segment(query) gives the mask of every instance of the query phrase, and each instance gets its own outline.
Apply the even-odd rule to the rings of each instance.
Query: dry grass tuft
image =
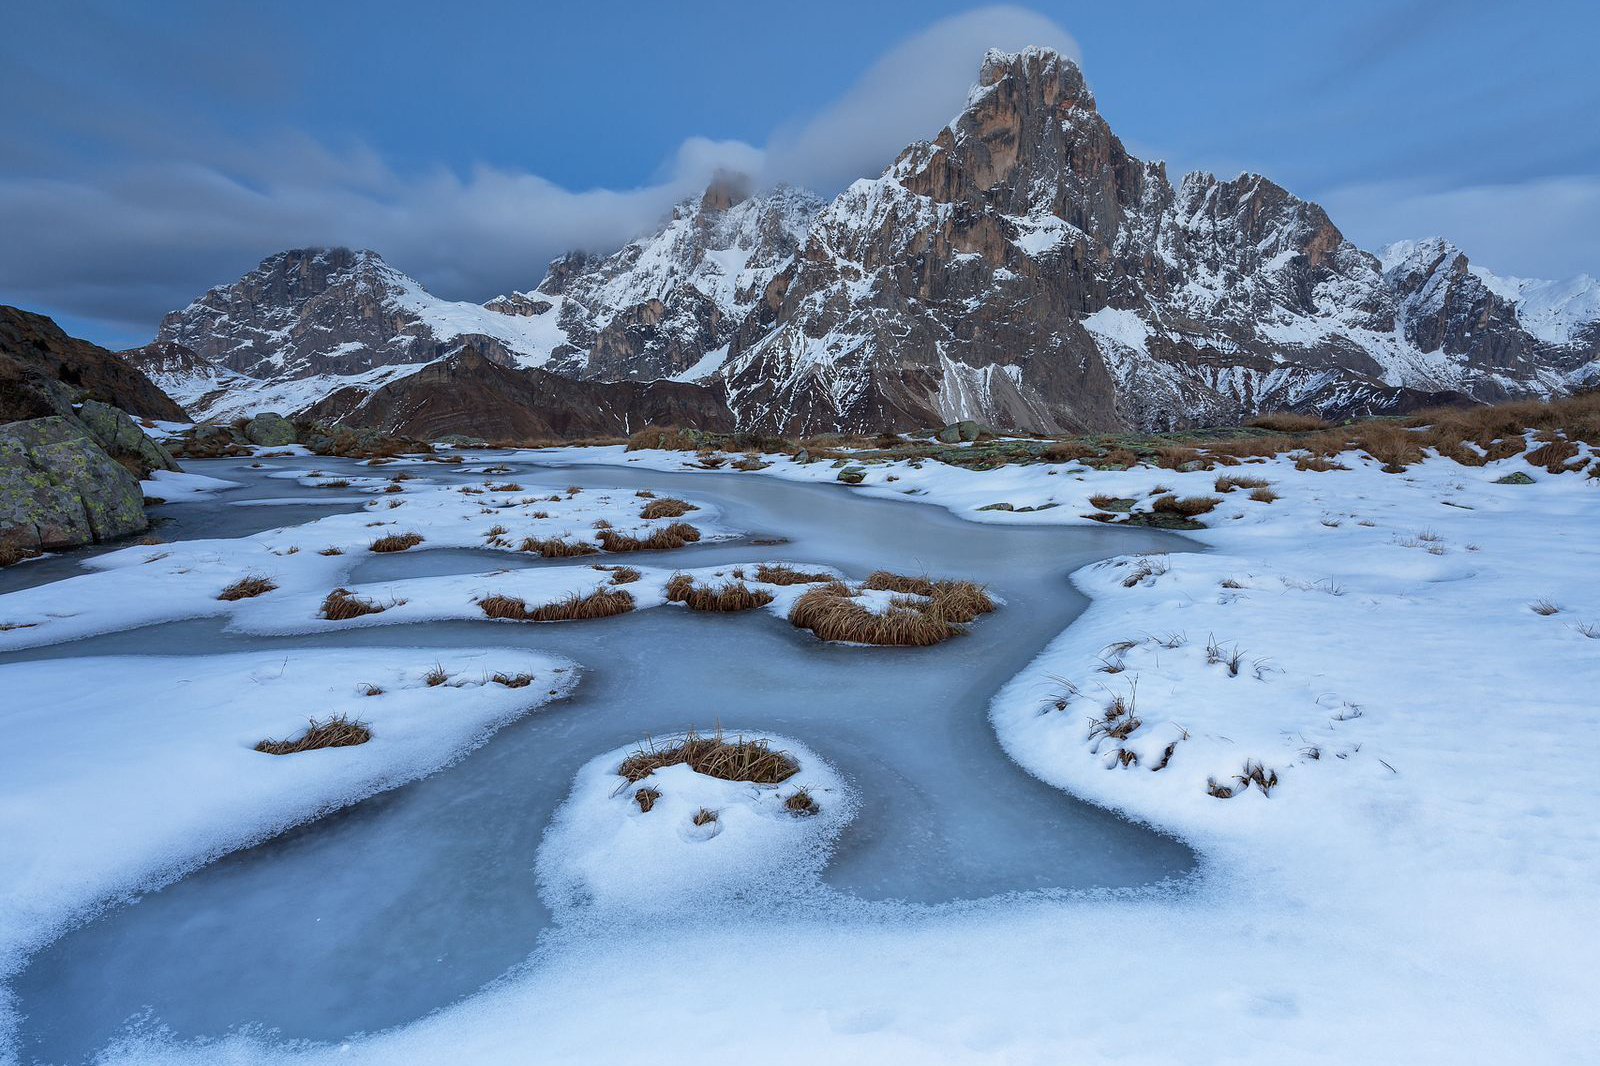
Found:
[[[820,807],[807,788],[803,786],[798,786],[795,792],[784,799],[784,807],[798,816],[807,816],[819,813]]]
[[[265,576],[257,575],[249,575],[227,586],[218,596],[218,600],[233,601],[258,596],[277,588],[275,582]]]
[[[641,510],[640,517],[644,519],[675,518],[693,510],[698,510],[697,506],[679,498],[671,497],[651,498]]]
[[[701,534],[697,528],[685,522],[675,522],[654,530],[646,538],[640,538],[613,530],[600,530],[598,535],[601,546],[608,552],[623,552],[641,550],[663,550],[680,548],[689,543],[699,541]]]
[[[1544,616],[1550,616],[1561,612],[1561,607],[1555,603],[1547,599],[1540,599],[1529,604],[1530,609],[1535,613]]]
[[[798,571],[781,564],[768,564],[762,563],[755,569],[754,580],[759,582],[783,586],[834,581],[834,576],[827,573]]]
[[[1249,498],[1253,501],[1267,503],[1271,503],[1279,498],[1279,494],[1270,488],[1263,487],[1255,489],[1250,493]]]
[[[610,583],[614,585],[628,584],[639,580],[642,575],[638,569],[626,566],[600,564],[592,564],[595,570],[610,572],[611,576]]]
[[[713,612],[731,612],[758,608],[773,601],[773,594],[764,590],[750,588],[741,581],[731,580],[717,586],[700,586],[687,574],[677,573],[667,582],[665,591],[668,601],[685,603],[691,610]]]
[[[1311,432],[1330,428],[1330,424],[1320,416],[1289,411],[1281,411],[1262,414],[1251,420],[1249,426],[1282,433]]]
[[[601,588],[586,594],[574,592],[562,600],[532,608],[519,598],[496,594],[483,597],[477,601],[487,617],[534,622],[545,622],[598,619],[634,610],[634,600],[628,591]]]
[[[716,821],[718,817],[718,813],[714,810],[705,807],[701,807],[692,818],[693,825],[702,826]]]
[[[513,482],[505,482],[503,483],[486,483],[485,489],[490,492],[519,492],[523,491],[523,485]]]
[[[1202,496],[1178,497],[1169,493],[1159,497],[1152,502],[1152,510],[1190,518],[1207,513],[1214,509],[1221,501],[1218,497]]]
[[[1268,480],[1258,477],[1243,475],[1224,475],[1217,478],[1214,485],[1215,491],[1222,493],[1228,493],[1237,488],[1263,488],[1271,484]]]
[[[640,808],[641,812],[648,813],[652,808],[661,795],[660,791],[649,787],[640,787],[635,792],[633,798]]]
[[[964,627],[944,615],[933,600],[905,596],[895,598],[887,610],[877,614],[852,598],[854,591],[840,581],[815,586],[796,600],[789,613],[789,621],[797,627],[808,629],[824,640],[899,646],[925,646],[938,643],[964,632]]]
[[[423,542],[424,538],[421,534],[413,532],[398,534],[390,534],[375,540],[369,545],[369,549],[374,552],[392,552],[403,551]]]
[[[536,552],[546,558],[572,557],[599,553],[599,548],[589,541],[566,541],[559,538],[537,538],[530,536],[524,538],[519,549],[525,552]]]
[[[397,600],[387,604],[380,604],[376,601],[363,599],[344,588],[336,588],[329,593],[322,605],[322,616],[330,620],[346,620],[366,615],[380,613],[393,606],[401,604],[404,600]]]
[[[525,673],[510,675],[503,672],[496,672],[490,677],[490,681],[508,688],[518,688],[527,687],[534,680],[533,675]]]
[[[773,750],[766,739],[746,739],[741,735],[732,740],[727,739],[720,729],[710,736],[702,736],[692,729],[668,746],[659,748],[649,740],[625,759],[616,772],[630,783],[637,783],[657,770],[670,765],[685,764],[698,773],[724,780],[750,782],[760,784],[779,784],[799,771],[798,763],[785,751]]]
[[[979,615],[994,611],[996,606],[983,585],[968,580],[932,579],[926,576],[908,576],[877,569],[863,583],[863,588],[898,592],[928,598],[945,620],[957,623],[970,622]]]
[[[363,722],[351,720],[342,715],[335,715],[322,722],[311,719],[306,730],[297,737],[281,740],[264,739],[255,745],[255,751],[276,755],[283,755],[324,748],[356,745],[365,743],[373,737],[370,730]]]
[[[318,554],[324,556],[335,556],[344,554],[342,549],[336,546],[329,546],[319,551]]]
[[[428,687],[438,687],[448,682],[450,675],[439,662],[422,677]]]

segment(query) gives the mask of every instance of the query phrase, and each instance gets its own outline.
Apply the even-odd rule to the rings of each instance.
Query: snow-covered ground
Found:
[[[673,924],[637,941],[558,942],[535,968],[409,1026],[335,1047],[279,1048],[250,1035],[196,1047],[140,1036],[110,1055],[114,1062],[559,1062],[638,1058],[668,1062],[1226,1062],[1581,1063],[1593,1055],[1600,923],[1600,602],[1600,480],[1533,469],[1518,457],[1474,469],[1436,458],[1393,475],[1351,453],[1346,470],[1298,471],[1284,458],[1214,472],[1096,471],[1065,462],[974,471],[928,463],[869,464],[856,492],[935,503],[976,522],[1088,525],[1092,494],[1147,502],[1161,492],[1221,497],[1194,536],[1209,552],[1112,559],[1074,575],[1094,605],[995,697],[989,714],[1005,751],[1040,779],[1182,837],[1202,854],[1202,870],[1188,892],[993,901],[904,925],[843,911],[830,922]],[[562,499],[481,509],[502,495],[375,478],[349,487],[376,496],[366,510],[237,541],[140,546],[95,559],[100,572],[0,599],[0,620],[41,623],[0,633],[0,646],[17,647],[121,626],[92,601],[132,602],[150,620],[229,610],[236,628],[288,617],[313,628],[312,605],[375,534],[419,530],[431,545],[483,546],[492,523],[513,537],[585,533],[596,518],[639,527],[634,496],[552,493]],[[539,874],[601,911],[693,910],[733,873],[824,852],[831,822],[767,819],[772,793],[658,770],[667,805],[644,815],[616,787],[614,751],[586,765],[556,823]],[[65,857],[31,858],[10,884],[29,909],[6,928],[13,950],[84,901],[159,867],[194,862],[227,845],[212,822],[193,830],[159,796],[220,770],[193,760],[198,731],[172,750],[174,772],[125,813],[152,823],[108,850],[99,826],[69,832]],[[14,827],[89,770],[144,775],[123,707],[91,707],[100,660],[63,679],[59,663],[6,666],[8,691],[24,683],[51,696],[29,720],[62,751],[12,744],[4,815]],[[358,711],[373,722],[372,756],[431,699],[470,702],[474,719],[451,736],[417,733],[428,758],[446,758],[505,714],[498,684],[415,690],[404,680],[422,663],[381,652],[399,711],[388,721],[353,692],[349,666],[315,671],[317,707]],[[240,681],[278,668],[257,655],[208,666],[229,715],[203,727],[269,773],[281,762],[248,750],[255,738],[291,732],[303,713],[264,710]],[[260,804],[252,834],[371,786],[373,768],[328,775],[289,808],[285,794],[251,780],[237,802]],[[476,576],[373,584],[368,594],[406,598],[433,618],[489,589]],[[692,471],[686,453],[557,449],[508,458]],[[848,785],[797,744],[806,783],[839,792],[819,818],[849,817]],[[281,590],[233,605],[213,600],[227,576],[270,571]],[[836,468],[781,459],[750,476],[833,482]],[[584,566],[494,575],[496,581],[604,581],[607,575]],[[729,810],[721,833],[683,831],[691,804]],[[1214,487],[1227,474],[1265,479],[1276,500]],[[382,771],[395,776],[425,771],[411,747]],[[60,717],[122,724],[62,735]],[[144,679],[140,707],[159,703],[166,677]],[[4,831],[40,841],[59,824],[49,810],[44,825]],[[687,516],[710,535],[733,535],[700,510]],[[641,592],[665,575],[641,566]],[[272,684],[312,684],[299,672]]]

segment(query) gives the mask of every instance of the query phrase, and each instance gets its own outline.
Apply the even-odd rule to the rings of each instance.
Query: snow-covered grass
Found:
[[[599,755],[579,770],[572,794],[554,818],[539,852],[539,878],[548,903],[564,912],[566,921],[579,916],[613,923],[624,918],[660,920],[675,915],[703,919],[710,908],[722,909],[742,898],[774,898],[817,890],[817,880],[835,838],[857,809],[856,795],[833,769],[797,741],[763,734],[747,735],[769,739],[773,748],[787,754],[799,767],[792,776],[775,785],[723,779],[698,772],[683,763],[664,766],[633,782],[618,773],[633,746]],[[785,804],[803,787],[813,800],[812,813],[800,813]],[[647,812],[635,797],[642,788],[653,792]],[[677,738],[657,738],[656,745],[669,747]]]

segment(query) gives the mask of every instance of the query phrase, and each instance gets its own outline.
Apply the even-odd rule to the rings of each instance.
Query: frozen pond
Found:
[[[511,476],[600,490],[649,488],[714,502],[730,525],[790,543],[760,547],[729,541],[639,557],[653,565],[704,565],[772,558],[831,564],[856,577],[876,567],[979,579],[1007,601],[965,636],[925,650],[829,646],[770,617],[725,616],[659,609],[592,622],[517,626],[447,621],[276,639],[225,633],[216,618],[163,625],[12,654],[5,661],[97,654],[186,654],[335,645],[415,646],[424,661],[435,648],[517,644],[567,655],[585,667],[576,695],[520,719],[450,768],[227,857],[66,934],[34,957],[18,979],[24,1061],[82,1061],[140,1015],[185,1039],[257,1024],[292,1039],[332,1040],[408,1022],[471,993],[528,960],[553,926],[532,874],[541,833],[584,762],[605,750],[691,725],[781,733],[806,743],[850,779],[863,801],[825,873],[826,888],[801,899],[748,899],[733,921],[936,920],[948,909],[1011,893],[1051,894],[1148,885],[1188,873],[1194,855],[1181,843],[1077,800],[1032,778],[1003,754],[987,720],[988,700],[1085,606],[1065,575],[1088,562],[1122,552],[1193,547],[1181,538],[1146,530],[1024,528],[966,523],[933,506],[870,499],[844,489],[733,475],[661,473],[614,467],[536,469],[519,463]],[[305,520],[298,507],[237,507],[245,497],[314,495],[290,482],[266,481],[243,460],[192,465],[245,486],[203,502],[168,506],[178,536],[227,535]],[[354,581],[478,571],[511,565],[588,565],[441,548],[360,561]],[[346,470],[343,460],[270,460],[267,465]],[[456,468],[427,466],[418,476],[480,480]]]

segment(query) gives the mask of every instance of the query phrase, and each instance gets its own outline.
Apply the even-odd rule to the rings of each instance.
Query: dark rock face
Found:
[[[187,422],[187,414],[143,373],[100,346],[67,335],[49,317],[0,304],[0,422],[69,413],[74,402],[87,398],[111,404],[135,416]]]
[[[63,416],[50,416],[0,425],[0,547],[33,550],[56,550],[125,536],[148,529],[139,482],[124,466],[110,458],[79,424]]]
[[[716,390],[673,382],[581,382],[536,368],[521,370],[505,367],[474,352],[465,352],[431,364],[416,373],[366,393],[355,388],[338,391],[304,412],[308,420],[375,429],[384,433],[426,439],[461,433],[485,439],[565,438],[627,434],[645,425],[690,425],[713,430],[733,429],[732,416]]]
[[[738,328],[724,376],[741,426],[787,430],[914,428],[973,418],[1004,428],[1054,430],[1164,428],[1233,421],[1262,409],[1293,407],[1340,414],[1411,407],[1433,394],[1464,394],[1480,400],[1549,392],[1551,372],[1571,357],[1520,324],[1516,304],[1492,293],[1458,253],[1445,264],[1408,262],[1393,269],[1348,242],[1321,209],[1255,174],[1224,181],[1192,173],[1174,189],[1161,166],[1132,158],[1101,116],[1077,66],[1050,51],[989,55],[965,112],[931,142],[911,145],[880,179],[858,182],[820,213],[791,264],[774,279],[760,308]]]

